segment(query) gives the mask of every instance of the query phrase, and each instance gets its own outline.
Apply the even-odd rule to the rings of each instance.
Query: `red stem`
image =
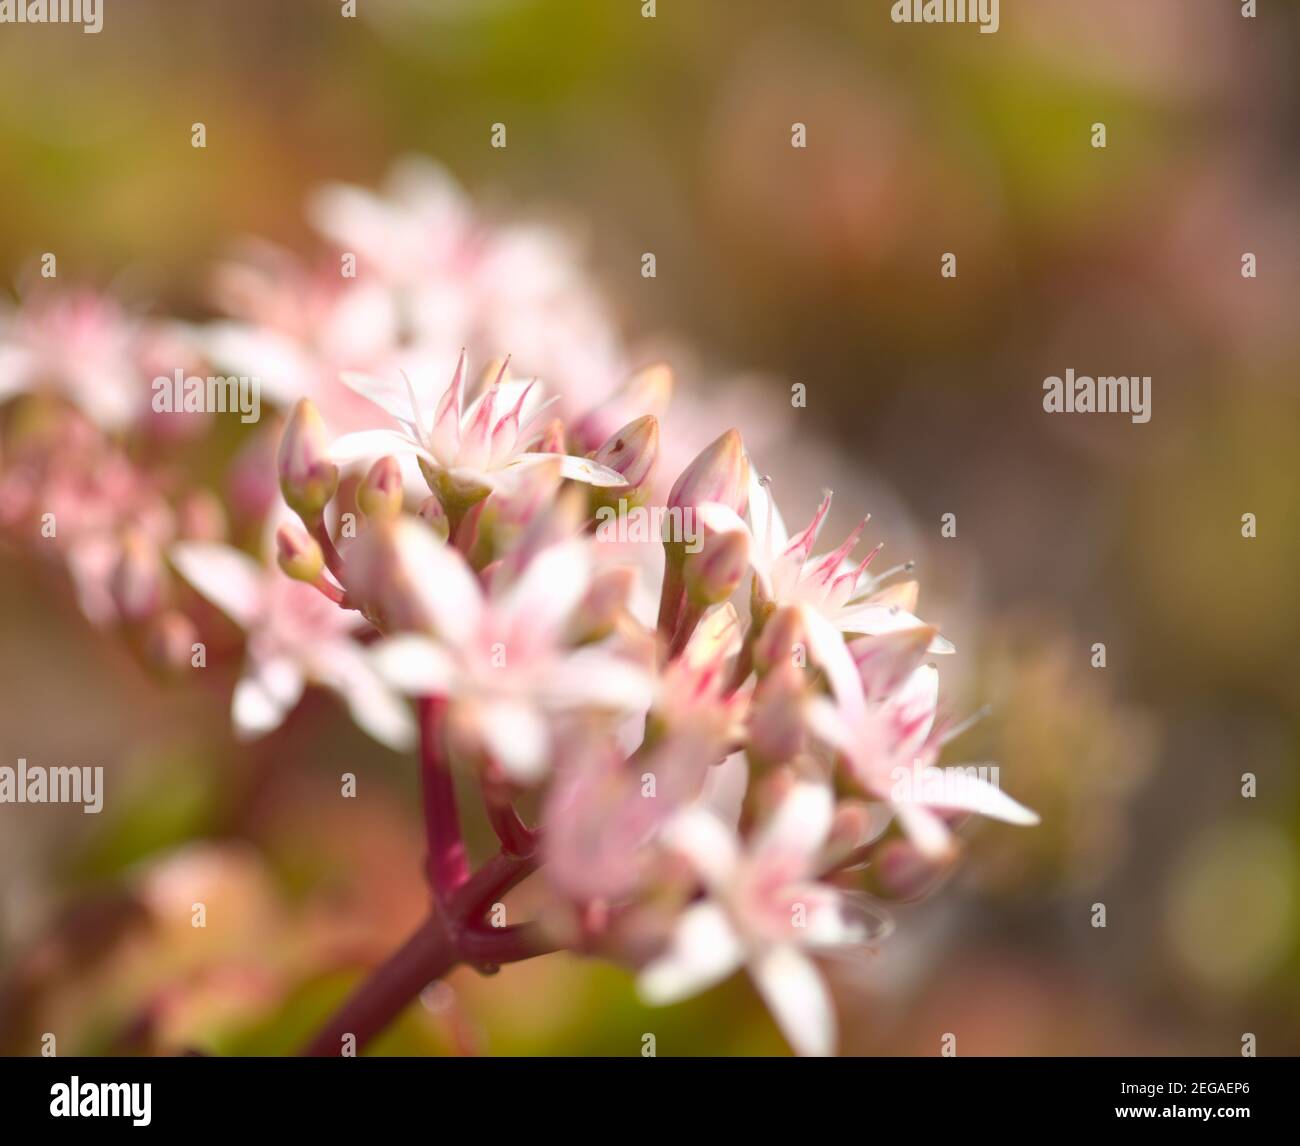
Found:
[[[321,514],[309,525],[309,532],[321,547],[327,566],[336,579],[346,588],[345,567],[343,560],[336,547]]]
[[[485,912],[537,868],[536,836],[523,825],[508,802],[486,801],[493,824],[502,835],[504,849],[471,875],[459,823],[453,781],[444,750],[445,699],[423,696],[418,703],[421,738],[421,772],[428,853],[427,872],[436,897],[431,915],[402,947],[374,971],[308,1044],[303,1053],[312,1056],[333,1056],[342,1053],[344,1035],[354,1036],[353,1051],[358,1051],[394,1020],[425,987],[462,962],[484,969],[550,952],[556,948],[534,923],[496,928],[483,924]]]
[[[460,963],[470,963],[483,969],[534,957],[557,949],[536,925],[528,924],[494,929],[477,922],[488,908],[538,867],[533,857],[511,857],[500,853],[486,863],[448,899],[446,915],[439,906],[402,947],[371,974],[302,1051],[304,1055],[321,1057],[341,1055],[344,1035],[352,1034],[358,1053],[400,1013],[431,982],[443,976]]]
[[[469,878],[469,871],[465,847],[461,834],[453,781],[444,750],[444,728],[446,700],[434,697],[420,697],[418,705],[421,740],[421,763],[422,795],[428,853],[426,867],[427,876],[439,902],[443,902]]]
[[[460,960],[455,945],[440,916],[434,914],[387,960],[378,968],[331,1018],[303,1050],[303,1055],[317,1057],[339,1056],[342,1052],[344,1035],[352,1035],[356,1041],[353,1050],[358,1052],[397,1017],[410,1001],[429,983],[448,972]]]
[[[534,851],[536,844],[535,835],[520,818],[507,794],[500,791],[491,782],[485,781],[483,785],[484,806],[488,820],[501,845],[503,852],[515,856],[528,856]]]

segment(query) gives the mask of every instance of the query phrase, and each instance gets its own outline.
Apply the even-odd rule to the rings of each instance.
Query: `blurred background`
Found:
[[[770,387],[784,447],[764,468],[816,476],[782,498],[793,522],[807,519],[823,480],[837,489],[835,531],[866,510],[894,557],[919,561],[924,613],[958,644],[947,698],[959,712],[993,706],[951,759],[998,761],[1006,789],[1044,815],[1036,831],[972,824],[964,865],[925,901],[898,909],[899,932],[871,958],[832,967],[847,1054],[936,1054],[947,1032],[963,1054],[1225,1054],[1253,1032],[1261,1054],[1300,1054],[1300,323],[1299,9],[1266,0],[1253,20],[1232,0],[1001,0],[1001,30],[891,24],[888,1],[660,0],[648,19],[641,0],[358,0],[355,20],[334,0],[107,0],[104,30],[0,28],[0,274],[18,283],[46,250],[59,251],[60,278],[111,289],[161,313],[211,317],[210,269],[245,234],[311,250],[303,206],[312,187],[337,178],[375,187],[402,154],[436,158],[490,211],[554,222],[577,238],[630,346],[682,348],[673,359],[689,379],[739,377]],[[280,731],[249,748],[232,742],[226,706],[239,659],[216,648],[201,690],[157,681],[83,619],[66,584],[6,553],[0,568],[0,759],[103,764],[116,796],[100,817],[0,806],[0,1051],[38,1054],[42,1031],[59,1031],[59,1053],[151,1051],[287,1052],[419,918],[424,898],[413,768],[353,729],[334,700],[314,693]],[[635,1054],[651,1030],[661,1053],[783,1054],[781,1039],[744,978],[667,1012],[641,1008],[625,971],[558,954],[482,977],[459,970],[374,1045],[378,1053]],[[1152,420],[1044,414],[1041,381],[1066,369],[1152,376]],[[340,770],[355,770],[365,798],[340,811]],[[223,924],[194,932],[188,904],[200,898]],[[207,123],[207,149],[190,148],[192,122]],[[494,122],[507,124],[508,147],[489,146]],[[1105,151],[1090,146],[1093,123],[1108,125]],[[791,384],[807,386],[807,408],[789,406]],[[943,253],[957,254],[957,278],[940,277]],[[790,147],[793,123],[807,125],[807,148]],[[1258,278],[1241,277],[1244,253],[1258,256]],[[656,254],[657,277],[642,278],[642,253]]]

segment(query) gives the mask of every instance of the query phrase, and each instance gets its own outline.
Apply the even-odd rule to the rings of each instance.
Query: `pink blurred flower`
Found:
[[[30,296],[16,312],[0,315],[0,402],[19,393],[47,390],[60,394],[105,430],[119,430],[148,409],[149,384],[141,367],[141,324],[110,298],[87,289],[65,292],[46,289]]]
[[[345,703],[359,727],[394,751],[407,751],[415,744],[415,726],[408,709],[373,669],[363,649],[353,636],[367,624],[359,614],[338,608],[309,585],[288,578],[273,564],[263,565],[245,553],[223,544],[182,541],[171,548],[171,562],[193,587],[245,631],[248,637],[244,670],[232,697],[232,719],[237,733],[244,738],[256,738],[275,730],[299,701],[308,682],[334,691]]]

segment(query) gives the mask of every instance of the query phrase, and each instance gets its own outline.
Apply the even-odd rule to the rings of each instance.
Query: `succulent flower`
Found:
[[[830,995],[808,954],[812,951],[862,947],[874,934],[837,889],[818,880],[834,814],[834,798],[825,784],[799,783],[791,788],[769,820],[743,851],[733,831],[712,812],[697,808],[682,813],[661,835],[663,846],[683,853],[697,872],[707,894],[684,909],[677,920],[666,951],[641,971],[638,988],[649,1003],[672,1003],[716,983],[744,965],[795,1051],[805,1055],[829,1055],[835,1046],[835,1015]]]
[[[500,769],[511,781],[530,785],[541,778],[550,764],[553,716],[583,710],[624,714],[646,709],[650,703],[651,679],[642,668],[595,645],[574,649],[566,641],[592,581],[590,559],[582,542],[570,541],[541,551],[514,582],[484,591],[457,551],[431,543],[410,547],[405,566],[407,584],[425,596],[433,632],[390,637],[374,649],[374,663],[379,674],[394,687],[410,695],[443,697],[450,700],[463,754]]]
[[[340,1035],[381,1030],[417,990],[460,962],[487,969],[563,946],[634,966],[645,999],[671,1003],[745,967],[796,1052],[823,1055],[835,1049],[835,1012],[814,958],[864,948],[886,930],[863,891],[901,898],[927,889],[955,863],[958,820],[969,811],[1023,825],[1038,819],[975,769],[937,763],[959,730],[938,716],[939,670],[925,658],[955,650],[916,614],[917,584],[870,570],[879,546],[854,562],[866,519],[835,549],[813,555],[832,497],[791,537],[738,429],[717,433],[716,405],[677,389],[664,362],[631,373],[603,309],[564,245],[549,230],[487,224],[439,168],[403,164],[384,194],[333,186],[314,200],[314,222],[365,273],[353,281],[267,249],[222,271],[218,293],[237,320],[208,328],[200,339],[213,360],[266,378],[270,399],[287,410],[274,466],[268,433],[245,444],[230,476],[236,494],[225,509],[111,436],[128,427],[143,360],[138,326],[97,296],[42,296],[0,320],[0,401],[17,397],[0,466],[0,527],[30,537],[43,514],[59,522],[53,540],[94,619],[116,619],[152,666],[183,668],[207,619],[171,583],[165,561],[244,633],[243,665],[230,706],[240,739],[271,733],[313,684],[335,693],[365,732],[397,751],[417,750],[431,914],[413,942],[320,1031],[308,1050],[336,1054]],[[472,782],[500,852],[472,870],[458,818]],[[539,867],[537,919],[490,926],[485,914]],[[462,349],[448,384],[441,371],[460,345],[488,364],[475,387]],[[504,349],[551,386],[512,378]],[[263,530],[260,557],[223,543]]]
[[[278,569],[261,564],[240,550],[216,543],[180,542],[171,549],[171,562],[192,586],[248,635],[245,666],[232,698],[232,719],[236,732],[243,738],[261,737],[278,727],[299,701],[308,682],[334,691],[346,704],[358,726],[394,751],[408,750],[414,742],[415,726],[405,706],[374,670],[355,635],[367,626],[363,617],[340,609],[308,585],[285,577]]]
[[[508,380],[504,363],[494,380],[466,405],[465,396],[466,355],[462,351],[451,381],[434,408],[405,376],[398,386],[358,375],[344,375],[344,382],[394,417],[401,429],[362,431],[345,435],[334,442],[329,453],[339,464],[390,454],[413,455],[419,460],[431,489],[451,512],[453,506],[461,512],[531,466],[546,462],[558,455],[527,450],[541,434],[546,403],[540,402],[537,384]],[[627,484],[621,474],[589,459],[559,454],[562,476],[592,485],[616,487]]]

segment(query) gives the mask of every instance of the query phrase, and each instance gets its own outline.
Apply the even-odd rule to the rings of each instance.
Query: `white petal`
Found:
[[[893,806],[903,831],[924,857],[934,860],[946,859],[952,856],[955,846],[952,834],[941,817],[920,804],[894,802]]]
[[[833,1054],[836,1038],[836,1021],[831,998],[819,972],[811,960],[792,946],[779,946],[753,960],[748,967],[759,991],[791,1047],[798,1055],[823,1057]]]
[[[748,514],[757,548],[764,559],[768,560],[785,549],[789,542],[788,531],[768,487],[760,481],[761,473],[751,459],[749,469],[749,485]]]
[[[645,967],[638,978],[638,990],[642,998],[651,1005],[671,1004],[705,989],[724,979],[740,966],[743,953],[740,942],[721,908],[704,901],[687,908],[678,920],[668,951]]]
[[[225,322],[213,324],[201,333],[201,344],[210,358],[219,366],[230,373],[259,376],[265,395],[280,405],[289,405],[315,389],[314,370],[295,341],[279,333],[239,323]]]
[[[814,608],[806,606],[800,609],[812,659],[824,669],[832,691],[849,725],[859,725],[866,717],[865,695],[858,670],[841,633]]]
[[[269,572],[247,554],[226,545],[204,542],[181,542],[173,546],[170,552],[171,563],[196,590],[243,628],[247,630],[256,623],[262,611],[265,598],[264,580]]]
[[[726,886],[735,872],[739,859],[739,850],[735,832],[714,813],[701,804],[695,804],[685,809],[674,817],[664,829],[662,838],[665,845],[685,856],[710,888],[720,889]]]
[[[1041,822],[1038,814],[1020,804],[993,784],[959,767],[947,767],[938,770],[944,774],[943,783],[934,785],[938,790],[938,799],[930,799],[929,786],[922,787],[927,805],[944,809],[969,811],[1017,825],[1031,826]]]
[[[815,696],[808,701],[804,710],[805,720],[810,730],[818,737],[832,747],[846,752],[854,742],[853,732],[842,713],[827,696]]]
[[[913,614],[900,608],[882,604],[869,602],[845,607],[835,618],[837,627],[843,632],[871,636],[897,632],[924,626],[924,622]],[[945,638],[936,633],[927,650],[930,654],[949,654],[955,652],[955,646]]]
[[[483,705],[477,731],[493,760],[515,781],[525,784],[537,783],[547,772],[550,737],[545,717],[529,704],[512,701],[494,701]]]
[[[300,698],[305,682],[300,670],[292,662],[279,658],[273,661],[251,665],[250,670],[237,682],[232,699],[232,719],[237,735],[244,739],[259,737],[278,727]]]
[[[397,540],[398,558],[405,584],[417,599],[420,610],[433,619],[438,634],[453,645],[462,646],[477,631],[483,611],[483,597],[477,580],[459,553],[442,542],[424,522],[403,517],[398,524]]]
[[[381,641],[372,648],[370,654],[373,667],[380,677],[392,687],[410,696],[429,695],[447,695],[453,678],[454,667],[451,657],[437,642],[414,634],[402,634]]]
[[[408,704],[399,698],[378,675],[359,646],[350,640],[332,642],[318,650],[319,655],[313,662],[317,667],[317,679],[338,694],[347,704],[354,721],[373,738],[395,751],[408,751],[415,746],[417,728]]]
[[[571,455],[561,455],[542,453],[522,453],[515,456],[507,468],[512,468],[520,464],[536,464],[541,461],[549,461],[559,457],[561,472],[564,477],[598,487],[614,488],[626,485],[626,479],[616,471],[592,460]]]
[[[709,530],[719,533],[738,532],[750,534],[750,528],[734,510],[727,506],[716,502],[703,502],[697,506],[695,511],[697,519]]]
[[[585,544],[577,540],[550,546],[536,555],[498,603],[497,611],[511,628],[523,627],[529,639],[528,643],[547,644],[553,639],[585,596],[591,577],[591,562]]]
[[[735,829],[739,823],[750,776],[749,766],[744,752],[736,752],[727,757],[720,763],[709,768],[699,798],[700,803],[715,814],[726,824]]]
[[[32,380],[33,356],[27,351],[18,347],[0,344],[0,401],[7,399],[10,395],[25,391],[30,385]],[[7,332],[0,330],[0,337],[7,337]]]
[[[830,831],[834,810],[834,798],[828,786],[818,782],[799,782],[792,787],[756,839],[754,849],[756,858],[766,853],[793,854],[805,856],[811,860],[825,843]]]
[[[421,425],[421,412],[418,408],[418,401],[413,401],[413,391],[406,379],[400,376],[393,378],[379,378],[346,370],[339,375],[343,384],[393,417],[404,422]]]
[[[370,461],[386,455],[400,455],[406,453],[413,453],[430,461],[435,461],[432,455],[407,434],[391,429],[375,429],[345,434],[334,440],[329,447],[330,460],[340,465],[358,461]]]
[[[649,708],[654,694],[654,678],[650,673],[626,660],[597,649],[581,649],[548,668],[542,686],[548,705],[554,708],[567,708],[587,706],[624,711],[641,711]]]

